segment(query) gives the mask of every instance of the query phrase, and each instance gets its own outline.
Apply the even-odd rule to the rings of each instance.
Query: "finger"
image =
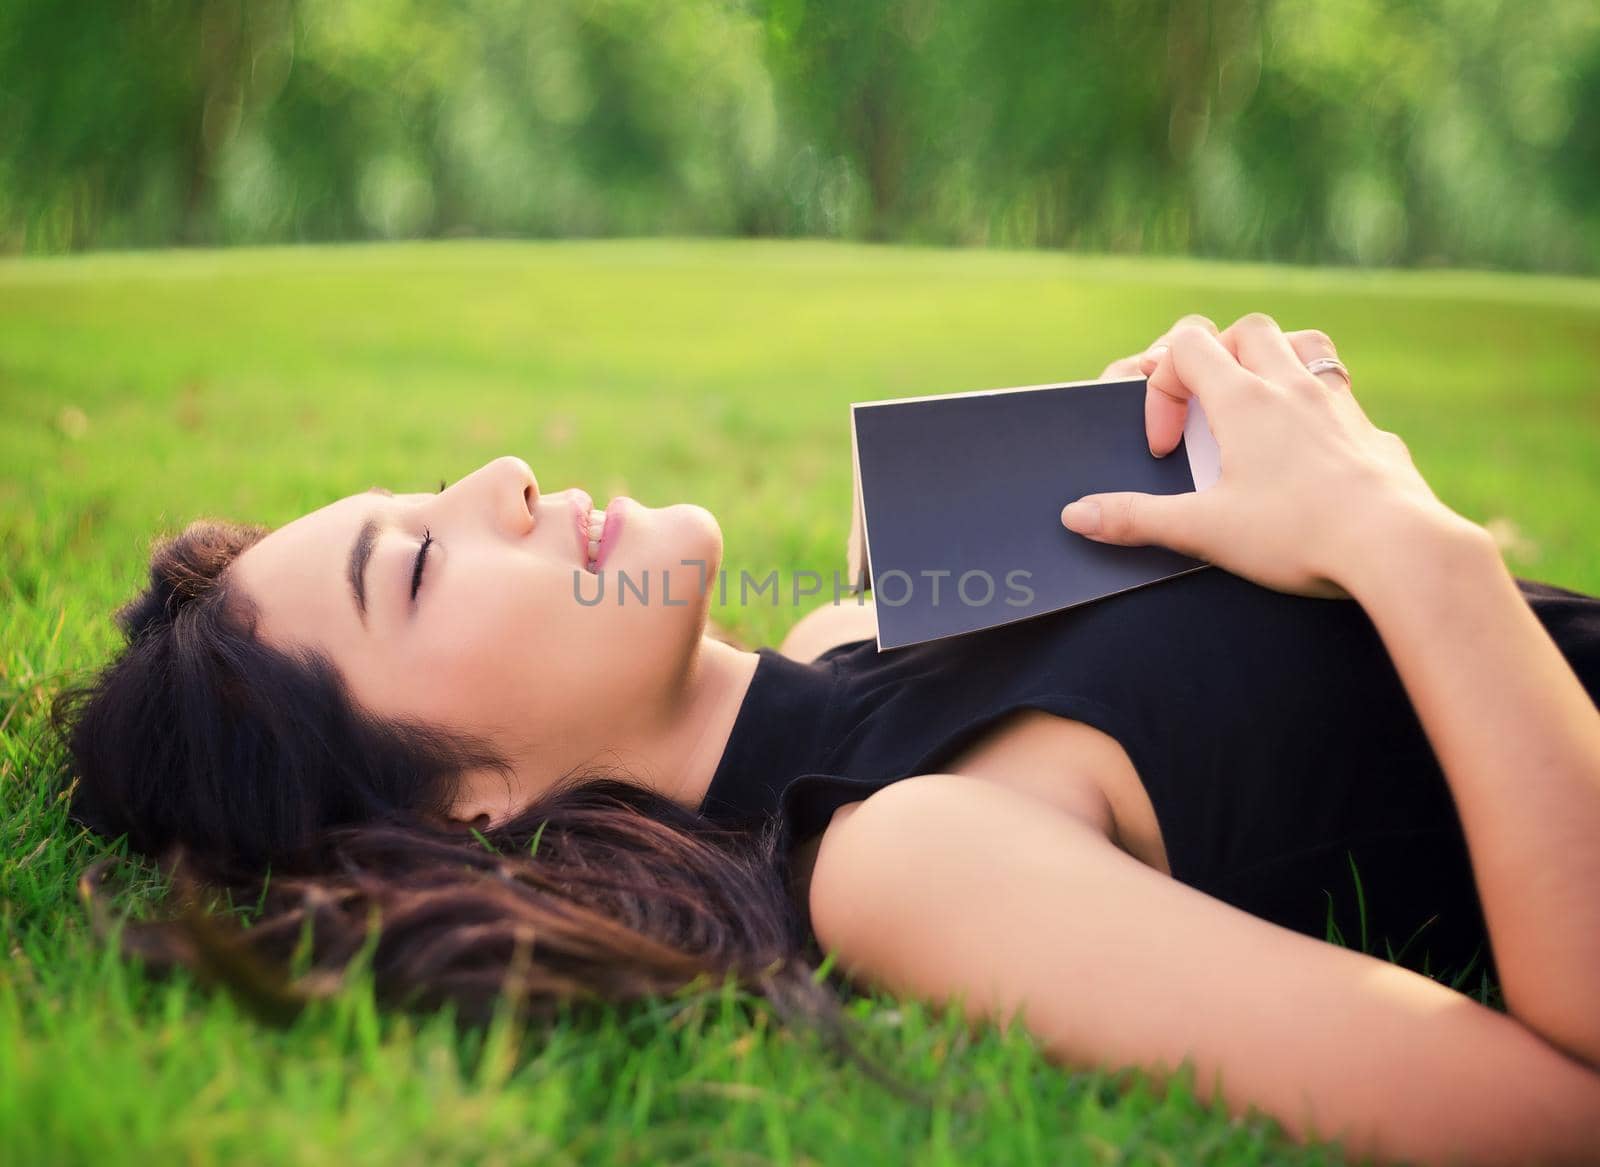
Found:
[[[1338,359],[1337,350],[1330,338],[1318,329],[1295,331],[1284,335],[1302,364],[1309,366],[1314,361],[1327,358]],[[1329,389],[1340,392],[1347,392],[1351,390],[1349,377],[1335,369],[1313,374]]]
[[[1160,338],[1162,342],[1169,342],[1172,334],[1183,328],[1190,327],[1199,328],[1213,335],[1217,335],[1219,331],[1218,327],[1210,318],[1200,314],[1187,314],[1176,321],[1172,327]]]
[[[1235,355],[1241,365],[1264,378],[1285,385],[1308,377],[1304,362],[1297,356],[1274,319],[1262,313],[1252,313],[1241,318],[1220,334],[1219,339],[1225,348]]]
[[[1084,496],[1063,508],[1061,515],[1062,522],[1069,530],[1098,542],[1122,546],[1160,545],[1199,558],[1210,511],[1203,496],[1193,492],[1166,495],[1131,492],[1111,492]]]
[[[1105,368],[1100,376],[1099,380],[1128,379],[1136,378],[1143,375],[1140,365],[1144,354],[1137,354],[1114,361]]]
[[[1145,413],[1148,445],[1153,456],[1162,457],[1174,450],[1183,436],[1189,397],[1200,398],[1214,435],[1218,433],[1220,418],[1231,412],[1231,401],[1256,380],[1220,342],[1218,337],[1197,326],[1176,329],[1171,337],[1171,345],[1148,377]]]
[[[1189,326],[1200,328],[1214,335],[1218,334],[1219,330],[1216,324],[1208,317],[1197,314],[1189,314],[1181,318],[1149,347],[1139,359],[1140,364],[1139,372],[1147,376],[1152,372],[1160,357],[1170,346],[1170,338],[1178,329]]]
[[[1164,456],[1175,448],[1184,431],[1187,413],[1187,396],[1173,396],[1166,381],[1147,385],[1146,406],[1147,441],[1153,456]],[[1152,377],[1161,360],[1170,350],[1170,342],[1175,333],[1186,328],[1198,329],[1213,336],[1219,334],[1218,326],[1208,317],[1198,314],[1187,314],[1174,323],[1139,359],[1138,372],[1148,378]]]
[[[1152,370],[1148,377],[1145,404],[1145,420],[1148,446],[1153,457],[1162,457],[1174,450],[1184,432],[1187,416],[1188,394],[1181,387],[1173,388],[1176,378],[1169,359],[1163,359]]]

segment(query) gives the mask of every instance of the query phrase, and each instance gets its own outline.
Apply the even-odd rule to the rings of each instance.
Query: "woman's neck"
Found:
[[[721,760],[760,659],[755,651],[744,651],[706,635],[688,668],[682,697],[661,736],[648,752],[652,769],[660,776],[655,785],[658,791],[690,809],[698,809]]]

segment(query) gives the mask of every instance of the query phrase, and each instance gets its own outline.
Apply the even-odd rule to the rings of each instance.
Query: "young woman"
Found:
[[[1299,1138],[1340,1138],[1351,1153],[1430,1163],[1594,1162],[1600,1120],[1600,599],[1510,577],[1489,534],[1436,499],[1398,438],[1367,419],[1328,339],[1250,315],[1222,332],[1193,317],[1107,374],[1148,375],[1147,431],[1153,455],[1176,448],[1189,399],[1201,401],[1223,454],[1221,481],[1199,495],[1095,495],[1063,509],[1070,537],[1169,546],[1215,565],[1081,608],[878,655],[868,607],[827,605],[798,623],[781,648],[747,651],[707,634],[708,576],[721,564],[721,533],[705,509],[611,500],[602,517],[581,489],[546,494],[522,460],[502,457],[436,494],[350,496],[276,530],[198,523],[155,553],[149,590],[122,612],[125,652],[61,710],[75,757],[75,815],[151,856],[182,855],[212,883],[260,893],[264,921],[232,937],[197,919],[130,930],[133,947],[220,973],[265,1000],[289,1002],[309,989],[280,973],[309,918],[317,968],[339,968],[365,941],[368,908],[384,921],[372,962],[380,992],[397,1001],[482,1006],[505,987],[526,1005],[669,990],[706,971],[734,971],[777,1000],[807,990],[807,956],[833,950],[852,981],[956,1004],[970,1020],[1020,1018],[1062,1063],[1174,1070],[1186,1061],[1234,1113],[1263,1109]],[[652,576],[653,602],[584,603],[591,572]],[[1422,974],[1493,968],[1505,995],[1501,1014]],[[1378,955],[1324,942],[1328,922]]]

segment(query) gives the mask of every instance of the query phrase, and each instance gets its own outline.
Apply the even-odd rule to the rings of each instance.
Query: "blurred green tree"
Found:
[[[36,250],[145,244],[488,234],[567,235],[658,233],[794,234],[1381,264],[1451,263],[1579,271],[1600,269],[1600,8],[1590,0],[1121,0],[996,0],[980,5],[931,0],[409,0],[11,0],[0,8],[0,248]]]

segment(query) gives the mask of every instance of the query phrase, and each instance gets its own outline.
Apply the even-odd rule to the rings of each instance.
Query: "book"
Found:
[[[958,635],[1051,613],[1210,566],[1205,562],[1160,546],[1120,547],[1096,542],[1067,529],[1059,520],[1062,507],[1085,494],[1115,491],[1169,494],[1210,488],[1220,475],[1220,455],[1198,400],[1189,400],[1184,434],[1175,450],[1160,459],[1149,452],[1144,420],[1145,378],[1015,387],[861,402],[851,404],[852,514],[847,549],[847,590],[853,594],[873,592],[879,652]]]

